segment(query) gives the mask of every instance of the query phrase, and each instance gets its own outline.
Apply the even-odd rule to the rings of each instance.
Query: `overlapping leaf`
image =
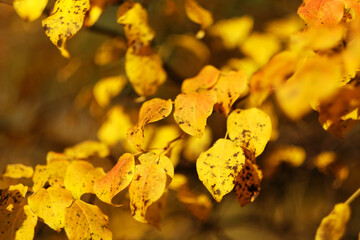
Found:
[[[107,145],[103,143],[91,140],[87,140],[72,146],[74,147],[66,148],[64,151],[65,154],[69,156],[73,156],[74,158],[81,159],[85,159],[92,156],[97,156],[103,158],[109,155],[109,149]]]
[[[118,75],[120,76],[115,76],[104,78],[98,81],[95,85],[93,89],[94,96],[96,100],[101,107],[105,107],[110,103],[111,99],[120,93],[124,87],[126,83],[126,78],[122,75]]]
[[[163,155],[159,155],[153,152],[147,152],[149,153],[142,154],[139,158],[140,163],[144,165],[147,165],[156,164],[160,166],[170,178],[173,178],[174,174],[174,167],[172,163],[168,157]]]
[[[33,176],[33,172],[34,172],[32,167],[23,165],[24,164],[9,164],[6,166],[6,170],[4,174],[3,175],[4,177],[17,178],[15,179],[22,178],[30,178]]]
[[[202,69],[197,76],[193,77],[194,78],[185,79],[182,84],[181,90],[183,93],[194,92],[201,89],[206,89],[210,88],[214,86],[218,80],[220,72],[218,69],[210,65],[206,65],[206,66],[202,68]]]
[[[40,17],[44,10],[48,2],[48,0],[15,0],[13,4],[14,8],[14,9],[20,17],[26,21],[33,21]]]

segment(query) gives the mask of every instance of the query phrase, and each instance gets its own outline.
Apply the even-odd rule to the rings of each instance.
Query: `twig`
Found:
[[[357,191],[352,194],[346,201],[345,204],[350,205],[360,194],[360,188],[358,189],[357,190]]]

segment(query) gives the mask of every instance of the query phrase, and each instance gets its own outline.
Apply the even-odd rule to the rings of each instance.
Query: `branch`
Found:
[[[13,6],[13,3],[2,0],[0,0],[0,4],[1,3],[8,5]]]

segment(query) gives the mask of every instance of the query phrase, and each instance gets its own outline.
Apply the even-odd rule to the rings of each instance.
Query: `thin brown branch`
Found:
[[[0,3],[8,5],[13,6],[13,3],[12,2],[8,2],[3,0],[0,0]]]

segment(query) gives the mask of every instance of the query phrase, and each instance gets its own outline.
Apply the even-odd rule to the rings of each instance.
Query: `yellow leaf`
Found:
[[[134,175],[135,165],[134,154],[124,153],[119,159],[116,165],[102,178],[95,181],[94,186],[94,191],[98,198],[104,202],[112,205],[112,198],[124,189],[129,185]]]
[[[87,140],[75,145],[75,146],[68,148],[64,149],[64,153],[69,156],[72,156],[78,159],[85,159],[92,156],[98,156],[102,158],[103,158],[109,155],[109,149],[107,145],[103,143],[95,141],[89,140]]]
[[[5,177],[16,178],[14,179],[23,178],[30,178],[33,176],[33,172],[34,172],[32,167],[26,166],[22,164],[9,164],[6,166],[6,170],[4,174],[2,175]]]
[[[303,29],[305,25],[303,21],[301,20],[297,14],[294,14],[287,16],[284,18],[274,20],[268,23],[266,27],[266,32],[268,32],[275,35],[280,38],[284,40],[286,40],[291,37],[292,37],[294,33],[298,32]]]
[[[246,72],[248,79],[252,76],[253,73],[259,69],[259,65],[252,59],[247,57],[248,58],[243,58],[241,59],[237,58],[233,58],[229,59],[225,65],[221,68],[222,71],[241,70]]]
[[[55,162],[60,160],[61,161],[72,161],[74,158],[63,153],[59,153],[51,151],[50,150],[47,154],[46,159],[47,164],[49,164],[53,162],[54,160]]]
[[[166,79],[167,75],[162,66],[162,62],[159,56],[155,53],[150,50],[150,52],[146,52],[142,54],[136,54],[132,48],[129,48],[126,53],[125,60],[125,70],[130,82],[137,93],[142,96],[148,96],[152,95],[157,91],[158,87],[164,83]]]
[[[42,26],[44,27],[46,35],[50,38],[51,42],[56,46],[57,46],[63,56],[67,58],[70,57],[69,52],[65,49],[66,41],[70,38],[80,30],[83,24],[86,13],[90,7],[89,0],[80,0],[76,1],[70,0],[57,0],[54,7],[53,14],[48,17],[42,21]]]
[[[224,114],[226,117],[230,111],[232,106],[238,98],[246,94],[248,88],[247,83],[247,76],[246,72],[240,70],[236,72],[232,71],[228,73],[224,73],[220,74],[219,80],[216,84],[212,89],[215,93],[217,97],[217,103],[214,108],[217,111]]]
[[[191,162],[195,162],[198,157],[199,157],[200,153],[204,151],[209,148],[209,147],[212,142],[212,133],[210,128],[206,128],[201,138],[191,136],[186,140],[184,149],[183,154],[186,159]]]
[[[216,102],[216,97],[215,93],[211,92],[199,92],[201,93],[194,92],[186,93],[180,94],[176,97],[175,102],[175,107],[174,116],[175,120],[183,131],[190,135],[198,137],[202,136],[205,130],[207,118],[210,116],[213,110],[213,107]]]
[[[14,0],[13,7],[14,5],[14,9],[19,16],[26,21],[33,21],[40,17],[42,14],[48,2],[48,0]]]
[[[315,240],[340,240],[343,235],[345,231],[347,221],[349,220],[351,211],[350,210],[349,205],[348,205],[344,203],[339,203],[334,206],[334,208],[329,215],[322,219],[321,223],[316,232]]]
[[[123,26],[128,43],[129,47],[141,48],[143,46],[149,46],[150,42],[155,36],[153,30],[149,27],[148,22],[148,18],[146,10],[142,7],[140,3],[136,3],[124,2],[119,8],[117,14],[117,22]]]
[[[139,160],[142,165],[147,165],[156,164],[160,166],[170,178],[173,178],[174,176],[174,167],[172,163],[168,157],[163,155],[159,155],[153,152],[143,153],[139,158]]]
[[[184,204],[187,210],[200,221],[205,221],[210,215],[213,206],[211,201],[208,197],[207,195],[195,192],[188,188],[187,188],[179,190],[177,196],[178,198],[181,203]]]
[[[120,93],[126,84],[126,79],[124,76],[120,75],[119,76],[115,76],[104,78],[97,82],[94,87],[93,90],[94,96],[97,102],[101,107],[105,107],[110,103],[111,99]]]
[[[270,118],[271,120],[272,131],[270,141],[275,141],[277,138],[278,140],[279,133],[278,128],[279,122],[277,113],[275,111],[274,105],[272,101],[267,101],[259,107],[259,109],[266,113]]]
[[[102,43],[102,45],[97,49],[94,60],[96,64],[102,66],[113,62],[118,60],[124,56],[126,52],[127,49],[127,45],[124,39],[120,38],[113,38],[111,39],[106,41]]]
[[[102,168],[94,168],[93,165],[86,161],[74,161],[68,166],[65,177],[64,182],[65,188],[71,192],[72,196],[76,199],[80,199],[81,196],[86,193],[94,193],[94,182],[103,177],[105,174]]]
[[[65,231],[67,236],[70,240],[74,239],[86,239],[101,240],[99,239],[108,240],[112,240],[112,234],[108,228],[108,217],[104,214],[101,211],[97,206],[86,203],[80,200],[76,200],[66,209],[65,218]]]
[[[47,225],[53,229],[59,232],[65,225],[65,209],[70,206],[73,200],[71,193],[67,190],[63,188],[59,187],[50,187],[46,189],[42,188],[33,195],[28,198],[28,202],[31,209],[38,217],[42,218]]]
[[[244,41],[252,30],[254,21],[252,17],[248,16],[244,16],[242,17],[237,17],[229,19],[224,20],[220,20],[210,27],[208,31],[210,36],[218,37],[221,39],[223,44],[226,49],[232,49],[236,47]]]
[[[227,139],[218,139],[215,143],[210,149],[200,154],[199,158],[197,159],[196,166],[199,178],[212,195],[217,202],[219,202],[222,200],[223,196],[230,192],[234,187],[234,181],[236,176],[241,170],[244,164],[245,158],[242,148],[238,147],[231,141]]]
[[[331,164],[335,162],[336,156],[337,155],[333,152],[323,152],[321,153],[315,157],[314,162],[315,166],[321,171],[324,172],[326,168],[327,167]]]
[[[172,109],[172,103],[171,99],[165,100],[158,98],[154,98],[143,103],[140,109],[138,123],[128,130],[127,134],[127,138],[130,143],[138,149],[142,150],[144,143],[144,130],[145,124],[155,122],[163,119],[167,117],[171,113]]]
[[[233,111],[229,116],[227,120],[227,128],[229,135],[230,139],[234,141],[237,146],[241,146],[253,152],[257,156],[261,154],[270,138],[272,130],[271,121],[268,115],[262,111],[256,108],[252,108],[250,109],[242,110],[238,109]]]
[[[89,27],[95,24],[99,18],[107,2],[107,0],[90,0],[90,9],[88,13],[85,18],[84,23],[85,26]]]
[[[33,181],[34,183],[33,187],[33,191],[36,192],[47,183],[51,186],[60,186],[58,187],[64,186],[64,179],[66,172],[68,166],[69,166],[70,162],[67,160],[53,160],[47,165],[38,165],[35,167],[35,171],[33,177]]]
[[[201,25],[201,28],[204,29],[208,28],[213,22],[213,18],[211,13],[207,10],[200,6],[196,1],[197,0],[185,0],[185,8],[186,14],[190,20]]]
[[[218,80],[218,79],[220,72],[218,69],[210,65],[206,65],[206,66],[202,68],[202,69],[197,76],[193,77],[194,78],[185,79],[182,84],[181,90],[183,93],[194,92],[200,89],[206,89],[210,88],[215,85]]]
[[[150,205],[160,199],[163,194],[165,190],[166,182],[166,174],[162,167],[156,164],[150,164],[144,165],[143,164],[135,166],[135,175],[131,183],[129,188],[130,202],[130,207],[133,217],[138,221],[146,223],[147,222],[146,215],[147,210]]]
[[[260,183],[262,179],[262,174],[261,170],[258,169],[257,165],[251,162],[251,161],[247,159],[245,160],[245,164],[244,166],[240,172],[236,177],[235,182],[235,190],[237,199],[239,202],[241,206],[246,206],[245,205],[254,201],[258,195],[260,191]]]
[[[265,33],[252,33],[240,47],[240,49],[245,55],[250,57],[251,58],[258,64],[262,66],[267,63],[270,58],[276,53],[281,50],[281,44],[278,38],[271,34]]]

